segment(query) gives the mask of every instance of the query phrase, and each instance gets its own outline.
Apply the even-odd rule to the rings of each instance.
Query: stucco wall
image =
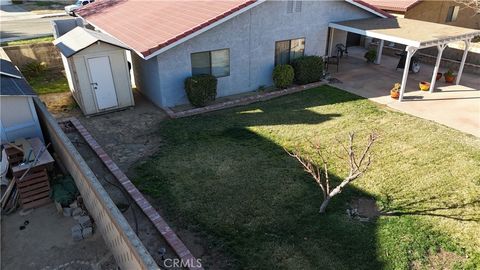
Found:
[[[142,92],[142,94],[149,98],[152,102],[158,106],[162,106],[161,98],[160,85],[160,81],[158,69],[158,64],[156,58],[153,58],[149,60],[145,60],[140,57],[134,52],[131,53],[132,59],[132,67],[134,75],[135,83],[135,87]]]
[[[80,105],[84,114],[91,114],[98,113],[95,97],[90,82],[91,82],[89,72],[87,68],[87,59],[95,57],[107,56],[109,57],[111,69],[117,96],[118,108],[130,106],[134,104],[129,73],[126,60],[125,50],[105,43],[97,43],[81,51],[72,57],[72,62],[74,63],[72,71],[75,72],[77,81],[73,84],[80,90],[81,98]]]
[[[151,69],[144,66],[153,66],[149,61],[143,61],[142,68],[135,67],[136,71],[141,77],[137,82],[148,80],[136,86],[159,106],[171,106],[188,103],[184,89],[184,80],[191,75],[190,53],[228,48],[230,49],[230,76],[218,78],[218,96],[225,96],[254,90],[263,85],[272,85],[271,75],[274,65],[275,42],[288,39],[305,38],[305,55],[324,55],[327,41],[328,22],[365,18],[375,16],[369,13],[343,1],[303,1],[301,13],[287,13],[287,1],[268,1],[244,13],[161,54],[157,57],[159,78],[152,76],[147,76],[140,74],[146,71],[151,75]],[[139,60],[134,60],[134,66],[139,63]]]
[[[451,6],[460,5],[452,1],[422,1],[405,13],[405,18],[414,19],[457,26],[465,27],[469,28],[480,29],[480,14],[476,14],[472,9],[461,7],[458,14],[457,20],[453,22],[446,22],[447,17],[449,8]]]

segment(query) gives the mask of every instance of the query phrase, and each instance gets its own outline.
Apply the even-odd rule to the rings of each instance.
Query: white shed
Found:
[[[36,94],[30,86],[25,80],[19,71],[10,61],[7,57],[0,53],[0,113],[0,123],[1,143],[12,142],[19,138],[30,138],[39,137],[43,142],[43,136],[33,101]]]
[[[81,27],[77,27],[57,39],[53,42],[61,52],[66,71],[68,72],[67,77],[72,94],[82,111],[86,115],[92,115],[134,106],[134,101],[131,84],[129,69],[125,51],[126,46],[117,40],[105,34]]]

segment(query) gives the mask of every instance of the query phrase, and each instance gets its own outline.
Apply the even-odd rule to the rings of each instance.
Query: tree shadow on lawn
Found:
[[[311,91],[307,100],[304,92],[283,99],[280,106],[270,106],[273,101],[256,104],[223,112],[168,121],[161,127],[166,141],[160,152],[151,160],[137,167],[136,185],[143,191],[157,199],[170,222],[181,228],[196,232],[208,239],[207,254],[193,254],[201,258],[213,258],[212,261],[203,261],[205,268],[216,268],[215,256],[208,253],[212,246],[220,248],[232,258],[231,269],[408,269],[412,261],[427,257],[428,252],[439,247],[444,248],[445,238],[408,216],[381,217],[377,220],[365,223],[350,219],[346,213],[349,201],[355,197],[372,197],[367,192],[351,186],[332,200],[325,215],[318,214],[321,201],[321,191],[315,182],[306,174],[295,160],[288,156],[280,145],[248,129],[252,126],[263,125],[316,124],[327,121],[339,114],[322,115],[308,110],[309,107],[358,100],[357,96],[341,92]],[[333,181],[338,183],[339,177],[332,175]]]

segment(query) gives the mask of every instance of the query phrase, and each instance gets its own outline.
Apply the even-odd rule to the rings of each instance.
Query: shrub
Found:
[[[185,81],[185,88],[188,99],[190,103],[194,106],[198,107],[202,107],[206,106],[208,102],[215,100],[217,92],[217,80],[214,76],[210,75],[195,75],[197,76],[188,77]]]
[[[323,75],[323,59],[318,56],[305,56],[297,59],[293,61],[292,65],[294,69],[295,81],[300,84],[306,84],[315,82],[320,81]]]
[[[277,65],[274,69],[272,75],[275,86],[282,89],[287,87],[293,83],[294,77],[294,71],[292,66],[288,65]]]
[[[28,77],[33,77],[41,75],[45,72],[47,68],[47,64],[44,62],[33,61],[25,65],[21,68],[22,74]]]
[[[368,61],[366,62],[373,63],[375,61],[377,53],[375,49],[371,49],[365,53],[364,58]]]

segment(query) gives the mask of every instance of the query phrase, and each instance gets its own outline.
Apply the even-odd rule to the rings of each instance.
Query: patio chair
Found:
[[[331,64],[336,65],[337,68],[336,69],[338,73],[339,69],[339,65],[342,52],[342,51],[337,48],[336,53],[336,55],[332,56],[326,56],[325,59],[325,65],[327,72],[329,69],[329,67]]]

